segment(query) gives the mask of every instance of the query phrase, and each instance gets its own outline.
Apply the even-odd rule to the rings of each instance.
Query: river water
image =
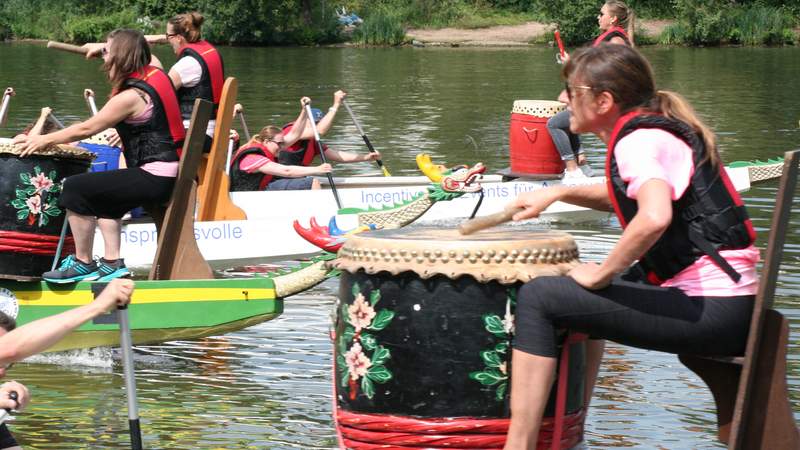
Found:
[[[414,156],[421,150],[448,164],[484,162],[492,171],[507,167],[508,118],[514,99],[554,99],[561,87],[552,49],[391,48],[367,49],[333,48],[221,48],[228,75],[240,79],[239,96],[252,133],[267,124],[283,124],[297,116],[300,96],[309,95],[317,107],[326,110],[336,89],[345,89],[362,125],[393,174],[416,174]],[[272,321],[222,337],[136,348],[136,371],[145,447],[179,449],[322,449],[336,446],[332,422],[330,313],[338,287],[333,279],[287,300],[284,315]],[[800,68],[799,48],[719,49],[644,48],[654,66],[660,86],[683,93],[718,134],[724,161],[767,159],[799,146],[800,92],[794,88]],[[715,439],[714,402],[701,381],[670,355],[613,345],[608,350],[585,428],[587,448],[724,448]],[[27,449],[128,448],[124,387],[118,353],[106,350],[76,355],[46,356],[15,366],[8,376],[26,383],[33,390],[34,404],[11,425],[17,437]],[[100,105],[109,92],[97,61],[84,61],[81,57],[49,50],[38,44],[0,44],[0,88],[15,87],[7,126],[0,129],[0,137],[8,137],[35,119],[41,106],[51,106],[65,124],[89,115],[82,96],[83,88],[94,88]],[[798,343],[800,275],[800,236],[791,225],[778,282],[776,305],[792,322],[787,377],[793,409],[800,413],[800,347]],[[575,235],[583,260],[601,261],[620,234],[615,222],[558,227]],[[769,181],[743,194],[764,248],[778,183]],[[325,141],[334,148],[364,152],[363,144],[343,109]],[[603,148],[596,138],[584,136],[591,164],[599,169],[603,162]],[[336,175],[377,173],[375,165],[361,163],[336,167]],[[163,47],[156,52],[167,65],[175,58]]]

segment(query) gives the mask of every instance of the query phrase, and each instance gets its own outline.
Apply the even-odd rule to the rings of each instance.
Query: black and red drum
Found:
[[[65,217],[65,211],[58,204],[63,178],[86,172],[95,155],[78,147],[63,145],[54,146],[22,158],[10,139],[0,139],[0,278],[22,279],[40,277],[42,273],[50,269],[58,244],[60,233]],[[74,252],[74,244],[71,237],[65,240],[63,254]]]
[[[350,449],[405,448],[448,449],[502,449],[509,423],[510,357],[516,294],[521,284],[537,276],[565,274],[578,263],[578,249],[572,237],[566,233],[545,231],[487,231],[464,237],[455,230],[420,228],[364,232],[348,238],[332,265],[342,271],[333,333],[335,361],[335,419],[341,447]],[[545,414],[539,441],[541,448],[570,449],[582,442],[585,411],[583,399],[584,371],[584,342],[565,338],[558,379]]]
[[[548,119],[567,108],[564,103],[556,101],[530,100],[518,100],[513,103],[509,132],[510,170],[512,174],[519,175],[530,174],[559,176],[563,173],[565,166],[558,152],[546,127]]]

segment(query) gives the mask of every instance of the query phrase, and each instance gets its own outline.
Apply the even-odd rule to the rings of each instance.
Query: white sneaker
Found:
[[[574,170],[566,170],[564,171],[563,180],[576,179],[582,179],[587,178],[587,177],[581,169],[576,169]]]
[[[589,164],[586,164],[579,166],[579,168],[586,177],[593,177],[594,175],[594,171]]]

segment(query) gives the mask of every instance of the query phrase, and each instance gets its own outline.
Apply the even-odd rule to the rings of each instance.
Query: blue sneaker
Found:
[[[42,277],[45,281],[58,284],[62,284],[73,283],[81,281],[91,281],[96,280],[99,276],[97,272],[98,267],[96,262],[92,260],[90,263],[85,263],[79,260],[73,255],[68,255],[62,262],[58,269],[44,273]]]
[[[122,258],[111,261],[101,258],[98,265],[96,273],[100,277],[96,280],[102,282],[109,281],[116,278],[129,277],[131,276],[131,272],[126,267]]]

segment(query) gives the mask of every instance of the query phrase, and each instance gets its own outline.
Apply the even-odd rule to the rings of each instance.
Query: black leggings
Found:
[[[595,291],[586,290],[568,276],[537,278],[525,284],[519,291],[516,309],[514,348],[537,356],[556,357],[556,329],[562,328],[588,334],[594,339],[606,339],[630,346],[673,353],[686,353],[700,355],[738,356],[744,353],[753,304],[754,296],[718,297],[689,297],[677,288],[665,288],[615,279],[609,287]]]
[[[119,219],[128,211],[140,206],[163,205],[169,201],[175,182],[175,177],[163,177],[153,175],[139,168],[124,169],[80,174],[69,177],[65,180],[62,193],[59,199],[59,205],[80,215],[104,218]]]

